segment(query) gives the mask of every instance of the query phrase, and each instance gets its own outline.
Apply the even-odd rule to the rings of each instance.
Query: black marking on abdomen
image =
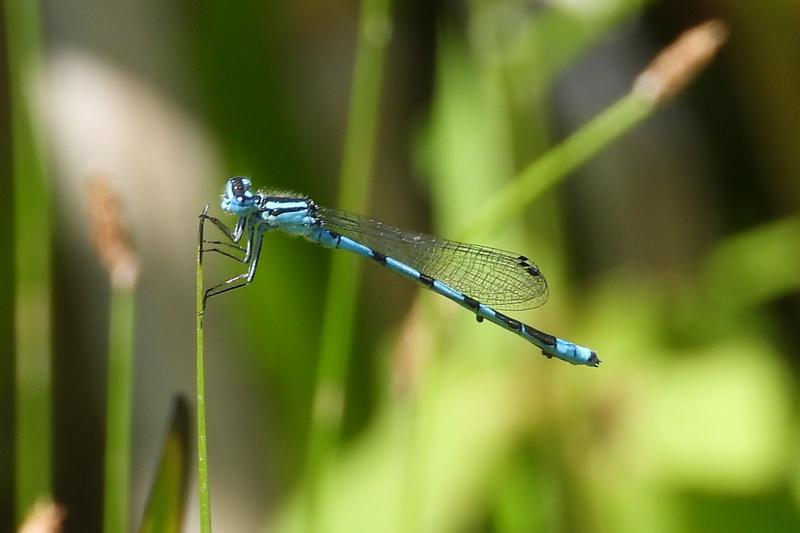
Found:
[[[337,248],[339,246],[341,241],[342,235],[330,230],[327,230],[333,239],[335,239]]]
[[[496,317],[503,322],[512,329],[516,331],[522,331],[522,324],[518,321],[507,316],[501,313],[497,312]]]
[[[533,266],[529,266],[526,270],[531,275],[535,277],[540,275],[540,272],[537,267]]]
[[[475,299],[468,296],[464,294],[463,297],[463,301],[465,305],[476,313],[476,318],[477,322],[481,323],[484,319],[481,315],[477,314],[480,306],[480,302]]]
[[[372,251],[372,258],[379,263],[385,266],[386,264],[386,255],[383,254],[374,250],[370,250]]]
[[[523,331],[529,335],[550,346],[555,346],[557,341],[556,337],[538,330],[530,326],[523,324]]]
[[[420,282],[429,287],[433,287],[434,283],[434,279],[431,277],[424,274],[420,273],[420,279],[419,277]]]
[[[463,300],[466,305],[471,309],[476,310],[479,308],[480,304],[478,301],[466,295],[463,295]]]

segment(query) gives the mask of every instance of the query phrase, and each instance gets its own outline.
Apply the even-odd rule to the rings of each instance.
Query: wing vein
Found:
[[[546,280],[535,264],[525,257],[503,250],[442,239],[427,234],[404,230],[364,216],[333,209],[320,207],[316,215],[324,227],[353,239],[381,253],[394,258],[433,278],[438,279],[466,295],[499,310],[521,310],[535,308],[545,303],[548,293]]]

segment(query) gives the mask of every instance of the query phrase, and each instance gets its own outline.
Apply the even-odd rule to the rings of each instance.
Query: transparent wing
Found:
[[[400,229],[370,218],[338,210],[320,207],[317,212],[317,217],[325,228],[348,237],[381,253],[396,259],[431,277],[442,281],[466,295],[500,310],[521,310],[535,308],[545,303],[548,293],[546,281],[536,265],[524,256],[497,249],[442,239],[426,234]]]

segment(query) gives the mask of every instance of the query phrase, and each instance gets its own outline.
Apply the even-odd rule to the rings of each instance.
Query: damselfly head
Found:
[[[240,216],[247,215],[255,209],[255,204],[256,198],[252,190],[252,183],[248,177],[235,176],[228,180],[221,199],[221,208],[225,211]]]

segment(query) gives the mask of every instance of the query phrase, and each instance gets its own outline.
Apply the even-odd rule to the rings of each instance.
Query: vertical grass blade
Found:
[[[0,284],[0,338],[7,340],[0,344],[0,531],[13,531],[16,524],[14,515],[15,507],[14,495],[15,419],[15,368],[13,344],[14,332],[14,241],[11,130],[9,100],[0,98],[0,242],[5,243],[6,253],[0,255],[0,278],[7,281]],[[5,13],[0,8],[0,86],[8,87],[8,66],[7,41],[5,37]]]
[[[197,423],[198,483],[200,521],[201,533],[211,533],[211,517],[210,490],[208,478],[206,415],[204,377],[204,344],[203,313],[204,309],[203,260],[202,248],[203,238],[204,219],[201,217],[199,225],[196,277],[196,395]],[[203,215],[207,213],[210,206],[206,205]]]
[[[353,332],[359,265],[349,254],[333,254],[325,304],[321,345],[313,404],[307,467],[310,531],[315,531],[318,478],[339,434],[343,410],[346,373]],[[365,212],[374,157],[379,104],[384,67],[385,49],[390,39],[390,0],[362,0],[353,80],[350,97],[347,132],[342,164],[338,205],[343,208],[359,212]]]
[[[173,404],[173,413],[170,427],[165,439],[160,462],[148,499],[139,533],[178,533],[182,530],[187,487],[189,456],[189,409],[186,399],[182,396],[177,396]]]
[[[114,288],[111,297],[109,336],[109,365],[107,390],[106,423],[105,482],[104,532],[109,533],[122,533],[128,530],[131,447],[130,439],[131,431],[133,360],[133,327],[135,316],[135,298],[132,291]]]
[[[105,179],[99,178],[91,182],[88,190],[89,210],[94,247],[109,276],[111,288],[106,415],[104,486],[104,532],[109,533],[123,533],[128,530],[131,448],[130,440],[132,419],[133,351],[135,316],[135,290],[138,278],[139,264],[128,225],[125,221],[119,199]]]
[[[51,287],[51,247],[50,196],[46,182],[44,161],[31,105],[32,83],[37,79],[40,53],[38,3],[25,0],[9,0],[4,4],[9,68],[14,189],[15,322],[16,358],[16,514],[19,521],[36,500],[49,498],[51,490]]]

